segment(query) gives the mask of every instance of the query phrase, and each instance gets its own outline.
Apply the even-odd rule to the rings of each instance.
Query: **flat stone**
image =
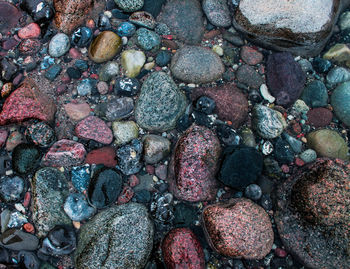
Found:
[[[236,74],[237,78],[238,81],[252,88],[258,89],[264,82],[264,81],[261,75],[258,74],[254,68],[248,65],[241,65],[238,69]]]
[[[111,130],[104,121],[95,116],[89,116],[78,123],[75,128],[75,133],[76,133],[78,137],[85,139],[91,139],[103,144],[110,144],[113,140],[113,135]]]
[[[336,44],[327,51],[323,56],[323,58],[327,60],[331,60],[331,61],[341,65],[345,65],[346,67],[350,67],[350,48],[346,45],[348,44]]]
[[[134,121],[117,121],[112,123],[112,127],[114,136],[116,138],[115,143],[118,145],[125,144],[129,142],[133,139],[134,139],[138,138],[139,134],[139,129],[137,125]]]
[[[172,73],[174,77],[185,82],[192,83],[197,83],[199,84],[212,82],[216,80],[220,79],[225,70],[224,66],[219,56],[211,50],[206,49],[202,47],[194,46],[185,46],[176,52],[172,59],[170,68]]]
[[[308,84],[302,93],[301,98],[307,105],[313,108],[319,107],[323,107],[327,106],[328,100],[328,94],[327,89],[323,82],[319,81],[320,80],[315,80]]]
[[[18,24],[20,19],[22,16],[21,12],[12,4],[6,1],[0,1],[0,33],[4,33],[5,34]]]
[[[89,116],[91,110],[90,106],[86,103],[69,103],[63,105],[66,112],[70,119],[71,119],[74,121],[79,121]]]
[[[116,149],[112,147],[103,147],[91,151],[88,153],[85,159],[85,163],[90,164],[102,164],[107,167],[114,168],[117,164],[118,163],[116,159]]]
[[[317,108],[309,110],[307,114],[308,120],[312,126],[317,127],[315,128],[321,127],[325,127],[331,123],[333,117],[333,113],[328,109],[324,108]]]

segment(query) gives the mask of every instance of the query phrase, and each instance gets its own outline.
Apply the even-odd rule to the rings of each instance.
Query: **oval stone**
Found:
[[[114,58],[120,51],[122,47],[122,41],[120,37],[118,35],[111,31],[103,31],[94,39],[90,45],[88,52],[89,56],[89,58],[93,61],[97,63],[100,63],[105,62]]]
[[[75,128],[75,131],[78,137],[85,139],[91,139],[103,144],[110,144],[113,140],[113,135],[111,130],[104,121],[99,118],[95,116],[89,116],[78,123]]]
[[[168,180],[170,185],[169,188],[174,195],[179,199],[194,202],[214,199],[217,191],[217,183],[215,176],[218,169],[218,162],[221,152],[220,142],[214,133],[207,127],[192,125],[177,142],[171,161],[169,168],[169,175]]]
[[[331,99],[331,103],[334,109],[336,115],[345,125],[350,126],[350,82],[346,82],[337,87],[332,94]]]

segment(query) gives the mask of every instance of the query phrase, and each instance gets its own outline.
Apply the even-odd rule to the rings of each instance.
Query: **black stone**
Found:
[[[88,189],[88,197],[91,204],[97,208],[103,208],[115,202],[119,195],[122,189],[123,180],[122,177],[116,170],[108,168],[103,168],[95,173],[91,180]]]
[[[76,61],[74,64],[74,66],[78,68],[79,70],[84,71],[88,70],[89,66],[87,61],[83,60],[79,60],[81,59],[77,60]]]
[[[111,10],[113,17],[117,18],[118,19],[128,19],[130,15],[126,13],[125,13],[121,10],[117,8],[113,8],[115,9]]]
[[[15,75],[18,70],[18,68],[14,63],[10,61],[6,58],[3,58],[0,63],[0,72],[2,79],[6,81],[10,81]]]
[[[260,175],[262,171],[263,163],[263,158],[261,154],[255,149],[250,147],[239,147],[241,148],[228,147],[224,155],[224,159],[219,175],[219,179],[222,183],[226,185],[234,188],[241,189],[255,182]]]
[[[289,143],[284,140],[280,138],[278,138],[275,144],[275,146],[274,155],[277,161],[281,163],[288,164],[292,163],[294,159],[294,155],[293,151],[290,146]]]
[[[135,78],[118,78],[116,81],[114,88],[114,91],[117,95],[128,96],[128,97],[137,95],[140,89],[140,82]]]
[[[3,247],[0,246],[0,263],[9,263],[10,259],[8,251]]]
[[[263,194],[260,200],[260,205],[266,210],[272,210],[273,206],[273,203],[270,195],[268,194]]]
[[[228,146],[237,146],[239,145],[241,141],[241,137],[238,135],[236,131],[229,126],[224,124],[220,124],[216,126],[216,131],[217,135],[221,142]]]
[[[259,185],[255,184],[251,184],[247,186],[245,190],[245,196],[250,199],[256,201],[260,199],[262,195],[262,191]]]
[[[147,190],[141,190],[135,193],[135,197],[137,201],[137,202],[144,203],[149,203],[151,199],[151,193]]]
[[[171,58],[171,53],[169,51],[165,50],[162,50],[157,54],[156,59],[156,64],[161,67],[165,66],[170,62]]]
[[[118,165],[115,167],[118,169],[125,175],[130,175],[138,173],[141,169],[142,168],[142,164],[140,161],[142,153],[143,145],[141,141],[137,139],[133,139],[130,144],[121,147],[117,150],[117,154]]]
[[[41,0],[24,0],[21,5],[22,9],[23,9],[29,13],[35,22],[43,23],[44,22],[49,22],[52,18],[54,14],[54,13],[53,9],[50,4],[45,1]],[[42,8],[38,8],[38,6],[40,7]]]
[[[68,76],[72,79],[79,79],[81,76],[81,71],[77,68],[72,67],[68,67],[66,73],[67,71]]]
[[[12,167],[14,171],[20,174],[26,174],[34,172],[34,171],[39,165],[41,157],[41,154],[37,146],[31,144],[27,144],[23,143],[15,147],[12,154]]]
[[[198,210],[193,206],[188,204],[182,203],[178,203],[174,208],[174,223],[175,227],[188,227],[195,226],[195,223],[198,219]]]
[[[210,114],[212,114],[216,106],[215,102],[212,98],[205,96],[200,96],[196,102],[196,109],[199,111],[209,115]]]
[[[328,72],[332,65],[332,63],[328,60],[318,57],[317,57],[312,61],[312,65],[315,71],[319,73],[324,73]]]
[[[194,110],[193,113],[194,120],[197,125],[205,126],[209,128],[212,126],[212,122],[208,115],[199,111]]]
[[[260,103],[263,99],[260,94],[257,90],[254,89],[249,92],[249,97],[248,95],[249,100],[253,102],[254,103]]]
[[[40,267],[40,261],[34,252],[24,251],[20,251],[18,254],[18,260],[20,265],[24,266],[24,268],[29,269],[39,269]]]
[[[144,5],[142,9],[142,10],[146,11],[151,14],[155,18],[158,16],[162,8],[162,5],[167,1],[165,0],[144,0]]]
[[[71,44],[74,46],[81,47],[87,47],[91,41],[93,37],[93,34],[91,29],[87,27],[81,27],[79,28],[73,32],[71,40]]]
[[[99,17],[98,22],[98,26],[100,29],[101,30],[109,30],[111,28],[111,24],[108,17],[106,15],[102,14]]]

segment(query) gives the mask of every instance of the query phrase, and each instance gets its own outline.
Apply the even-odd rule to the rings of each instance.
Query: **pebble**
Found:
[[[247,46],[243,46],[241,49],[240,54],[241,57],[244,62],[250,65],[256,65],[262,62],[263,58],[263,57],[262,53],[255,49],[251,47]]]
[[[89,47],[88,53],[91,60],[97,63],[100,63],[108,61],[112,59],[121,51],[122,47],[122,41],[120,37],[118,35],[111,31],[103,31],[92,41]]]
[[[78,123],[75,128],[75,132],[78,137],[88,140],[91,139],[103,144],[110,144],[113,140],[113,134],[111,130],[104,121],[99,118],[95,116],[89,116]]]
[[[92,30],[88,27],[79,27],[78,29],[73,32],[71,39],[71,44],[78,47],[83,48],[88,46],[92,40],[93,36]]]
[[[92,92],[94,87],[93,82],[90,78],[85,79],[81,80],[77,86],[77,90],[79,95],[82,96],[90,95]]]
[[[118,35],[122,37],[130,37],[134,35],[136,31],[136,26],[133,24],[129,22],[123,22],[118,26],[117,31]]]
[[[312,149],[308,149],[306,150],[300,154],[300,158],[306,163],[310,163],[316,160],[317,156],[317,153]]]
[[[312,62],[313,67],[316,72],[321,73],[325,73],[329,70],[332,65],[330,61],[319,57],[316,57]]]
[[[38,24],[33,22],[34,23],[31,23],[22,28],[18,31],[18,37],[22,39],[35,38],[39,37],[41,33],[41,30]]]
[[[168,51],[164,50],[162,50],[157,54],[156,59],[156,64],[161,67],[163,67],[167,65],[171,60],[171,58],[172,54]]]
[[[323,107],[327,106],[328,96],[327,89],[323,82],[322,82],[318,80],[314,80],[306,86],[302,93],[301,98],[308,106],[314,108],[319,107]]]
[[[137,79],[133,78],[118,78],[115,83],[114,90],[114,91],[117,95],[128,96],[128,97],[137,95],[141,87],[140,83]]]
[[[67,53],[70,47],[70,42],[69,38],[66,34],[62,33],[58,33],[52,38],[49,44],[49,53],[51,57],[60,57]]]
[[[137,139],[133,139],[130,143],[125,145],[118,148],[117,153],[118,165],[115,167],[118,169],[125,175],[130,175],[138,173],[141,169],[142,168],[142,164],[140,161],[143,149],[143,146],[140,140]]]
[[[114,121],[123,119],[128,117],[132,112],[134,108],[134,103],[132,98],[126,97],[124,97],[118,98],[114,96],[108,100],[106,109],[105,114],[106,117],[108,121]]]
[[[72,103],[64,104],[63,106],[66,112],[70,119],[71,119],[74,121],[79,121],[89,116],[91,110],[90,106],[86,103],[74,103],[70,102]]]
[[[288,142],[278,137],[275,144],[274,151],[275,159],[280,163],[285,164],[289,164],[293,162],[294,157],[294,153],[290,146]]]
[[[274,103],[276,99],[276,98],[272,96],[268,90],[268,88],[266,84],[262,84],[260,87],[260,92],[262,97],[270,103]]]
[[[24,143],[17,145],[14,149],[12,155],[12,169],[18,173],[21,174],[28,174],[33,172],[38,166],[39,165],[41,156],[42,156],[40,151],[38,147],[32,144],[29,144]]]
[[[85,163],[90,164],[102,164],[107,167],[113,168],[117,165],[116,154],[115,148],[111,147],[103,147],[90,151],[87,155],[85,161]]]
[[[99,80],[102,81],[109,81],[115,77],[119,72],[119,66],[117,62],[113,61],[111,62],[109,62],[101,66],[99,70]]]
[[[97,87],[96,85],[98,92],[102,95],[104,95],[108,93],[109,89],[109,87],[107,83],[103,81],[99,81],[97,84]]]
[[[0,245],[8,249],[16,251],[23,250],[33,251],[36,250],[39,245],[39,239],[35,236],[29,233],[24,232],[20,230],[13,228],[11,228],[2,233],[0,237]]]
[[[76,67],[80,70],[84,72],[85,71],[87,71],[89,66],[88,65],[87,61],[79,59],[75,61],[74,66]]]
[[[20,251],[18,254],[18,259],[20,262],[20,264],[25,264],[23,265],[27,268],[39,268],[41,262],[40,261],[35,253],[27,251]]]
[[[161,137],[163,136],[154,135],[150,134],[151,135],[147,135],[143,136],[143,143],[144,153],[143,157],[145,162],[150,164],[154,164],[157,163],[169,155],[170,151],[171,142],[166,138]]]
[[[126,12],[133,12],[138,10],[142,8],[144,4],[144,0],[114,0],[117,6],[121,9]]]
[[[262,191],[259,185],[255,184],[251,184],[247,186],[244,193],[246,197],[254,201],[256,201],[260,199],[262,195]]]
[[[22,198],[23,194],[25,190],[25,182],[21,177],[17,176],[4,176],[0,178],[0,195],[2,200],[6,202],[12,202],[17,201]]]
[[[69,68],[68,67],[66,71],[67,73],[69,78],[72,79],[79,79],[81,76],[81,72],[78,68],[70,67]]]
[[[342,83],[347,81],[350,80],[350,72],[348,69],[341,67],[334,67],[336,68],[332,68],[328,73],[326,77],[327,82],[332,85],[335,84]]]
[[[129,142],[134,139],[138,138],[139,134],[139,129],[137,125],[134,121],[116,121],[112,123],[112,125],[113,133],[116,140],[115,141],[116,144],[119,145],[125,144]]]
[[[125,71],[126,76],[130,78],[134,78],[138,76],[140,73],[141,69],[144,65],[146,61],[146,57],[143,51],[133,50],[127,50],[123,52],[121,56],[121,61],[123,68]]]
[[[229,27],[231,24],[231,15],[226,1],[224,0],[204,0],[202,3],[202,7],[205,14],[210,22],[214,25],[218,27]]]
[[[145,11],[137,11],[139,12],[135,12],[129,16],[129,21],[139,26],[144,27],[151,29],[154,29],[156,26],[156,22],[152,15],[152,14],[149,13]]]
[[[338,64],[341,65],[348,67],[350,66],[350,49],[347,44],[345,44],[337,43],[328,50],[323,56],[324,59],[329,60]],[[349,30],[345,30],[343,34],[344,34],[344,39],[348,38],[345,33],[349,34]]]
[[[8,137],[9,134],[7,130],[3,129],[0,129],[0,148],[4,146]]]
[[[89,166],[83,165],[85,166],[80,166],[72,167],[71,174],[71,179],[72,183],[76,190],[80,192],[84,192],[88,187],[90,180],[90,171]]]
[[[62,70],[62,67],[60,65],[56,64],[52,65],[45,73],[45,78],[46,78],[51,81],[53,81],[58,77]]]
[[[205,96],[200,96],[196,102],[196,108],[197,110],[202,112],[208,115],[213,113],[214,110],[216,106],[215,102],[212,98]]]
[[[137,43],[141,49],[148,51],[158,47],[160,45],[161,41],[161,40],[158,34],[146,28],[139,28],[136,32]]]
[[[239,67],[236,73],[237,80],[242,83],[252,88],[258,89],[264,82],[264,81],[260,74],[251,66],[244,64]]]
[[[320,107],[322,108],[317,108],[309,110],[307,114],[309,124],[317,128],[320,127],[325,127],[331,123],[333,117],[333,113],[329,109]]]
[[[333,92],[331,96],[331,103],[333,108],[336,115],[346,126],[350,126],[350,105],[349,107],[350,101],[350,83],[346,82],[338,86]]]

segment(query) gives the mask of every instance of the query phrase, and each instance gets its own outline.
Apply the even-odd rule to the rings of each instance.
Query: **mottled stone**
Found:
[[[135,12],[129,17],[129,21],[133,23],[134,24],[151,29],[154,29],[156,26],[156,22],[152,15],[149,13],[145,11],[137,11],[139,12]]]
[[[117,121],[112,123],[112,127],[114,136],[116,140],[115,139],[115,143],[118,145],[124,144],[129,142],[133,139],[138,138],[139,134],[139,130],[137,124],[133,121],[124,121],[126,122],[121,121]]]
[[[261,75],[251,66],[244,64],[246,65],[241,65],[238,69],[236,73],[237,79],[240,82],[252,88],[258,89],[264,82],[264,81]]]
[[[217,204],[211,205],[205,208],[202,216],[204,229],[208,240],[213,249],[214,249],[222,255],[228,256],[233,258],[256,259],[263,259],[270,251],[273,244],[274,236],[270,219],[264,209],[250,200],[245,198],[238,198],[230,200],[228,203]]]
[[[131,50],[127,50],[122,52],[121,57],[121,61],[123,68],[126,72],[126,76],[133,78],[137,76],[140,73],[141,69],[146,61],[146,57],[144,53],[141,51]]]
[[[62,56],[66,53],[67,53],[70,47],[70,42],[69,38],[66,34],[62,33],[58,33],[52,38],[49,44],[49,52],[50,56],[54,57],[58,57]]]
[[[1,1],[0,4],[0,22],[1,20],[0,27],[0,33],[4,33],[5,34],[9,31],[19,23],[19,20],[22,16],[21,12],[12,4],[6,1]]]
[[[51,145],[54,142],[55,138],[54,130],[47,124],[43,122],[39,122],[33,124],[28,127],[25,133],[30,139],[33,143],[41,147],[47,147]]]
[[[260,63],[263,59],[263,57],[262,53],[255,49],[251,47],[247,46],[243,46],[241,49],[240,53],[242,60],[246,63],[250,65],[256,65]]]
[[[70,119],[71,119],[74,121],[79,121],[89,116],[91,110],[90,106],[86,103],[67,103],[69,104],[64,104],[63,106],[66,112]]]
[[[347,126],[350,126],[350,82],[346,82],[338,86],[333,92],[331,98],[331,103],[335,112],[336,116]]]
[[[328,109],[324,108],[316,108],[308,111],[307,115],[309,123],[313,126],[317,128],[320,127],[325,127],[331,123],[333,117],[333,113]]]
[[[143,137],[144,157],[145,162],[152,164],[154,164],[160,161],[167,156],[170,152],[170,148],[171,144],[169,140],[161,136],[150,134],[152,135],[147,135]]]
[[[41,32],[40,26],[36,23],[31,23],[22,28],[18,31],[18,36],[22,39],[32,38],[36,38],[40,36]]]
[[[319,81],[320,80],[315,80],[308,84],[302,93],[301,98],[307,105],[313,108],[318,107],[323,107],[327,106],[328,96],[327,89],[323,82]]]
[[[102,31],[91,43],[89,49],[89,58],[93,61],[97,63],[100,63],[108,61],[112,59],[121,51],[122,47],[122,41],[120,37],[118,35],[111,31]]]
[[[114,0],[114,1],[119,8],[126,12],[133,12],[138,10],[142,8],[144,4],[144,0]]]
[[[218,170],[218,162],[221,151],[220,142],[214,133],[205,127],[194,125],[185,132],[178,141],[175,147],[169,167],[169,175],[168,179],[170,184],[169,188],[174,195],[179,199],[194,202],[214,199],[217,191],[217,183],[215,177],[216,173]]]
[[[338,64],[348,66],[346,67],[350,67],[350,49],[347,44],[337,44],[332,47],[323,55],[323,59],[330,60]]]
[[[78,123],[75,128],[75,132],[78,137],[85,139],[91,139],[103,144],[110,144],[113,140],[113,135],[111,130],[104,121],[95,116],[89,116]]]
[[[208,19],[212,24],[218,27],[227,27],[231,25],[231,19],[230,12],[227,5],[227,1],[223,0],[204,0],[202,3],[202,8]]]

